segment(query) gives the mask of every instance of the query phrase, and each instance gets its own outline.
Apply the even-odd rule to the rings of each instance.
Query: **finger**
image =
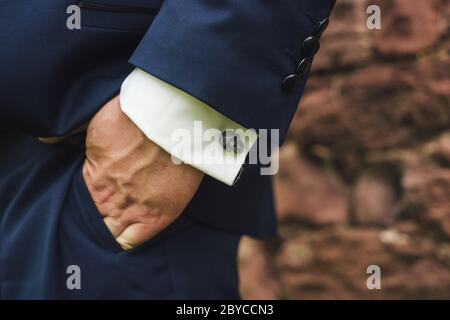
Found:
[[[155,225],[152,224],[136,223],[127,227],[116,239],[116,240],[121,246],[124,250],[129,250],[141,245],[145,242],[148,241],[158,234],[164,228],[155,228]]]
[[[114,237],[115,238],[117,238],[126,228],[127,227],[120,223],[119,223],[117,219],[112,217],[105,217],[103,220],[107,227]]]
[[[64,135],[66,136],[52,137],[38,137],[38,140],[43,143],[48,144],[55,144],[60,142],[66,139],[69,135]]]
[[[38,137],[38,140],[43,143],[48,144],[54,144],[62,142],[64,140],[70,136],[71,136],[80,132],[86,131],[89,123],[89,121],[78,128],[74,130],[68,134],[63,136],[47,137]]]

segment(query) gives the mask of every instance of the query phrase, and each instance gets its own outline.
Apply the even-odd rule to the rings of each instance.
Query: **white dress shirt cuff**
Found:
[[[249,130],[223,115],[196,98],[139,69],[135,69],[127,78],[122,85],[120,96],[121,109],[140,129],[148,138],[172,155],[174,163],[186,163],[202,171],[206,174],[228,185],[232,185],[236,180],[249,151],[258,138],[255,130]],[[224,148],[223,141],[223,132],[233,132],[242,143],[239,148]]]

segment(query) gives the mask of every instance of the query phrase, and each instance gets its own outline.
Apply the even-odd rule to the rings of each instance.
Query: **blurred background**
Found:
[[[431,298],[450,299],[450,51],[449,30],[450,0],[338,0],[328,29],[322,39],[322,49],[316,58],[306,92],[291,126],[288,138],[280,151],[280,171],[274,179],[280,238],[267,241],[244,238],[240,248],[241,293],[244,299],[426,299]],[[367,7],[372,4],[380,5],[382,29],[370,30],[366,27]],[[379,265],[381,269],[381,290],[368,290],[366,268],[371,265]]]

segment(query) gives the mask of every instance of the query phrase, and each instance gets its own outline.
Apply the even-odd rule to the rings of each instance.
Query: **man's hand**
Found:
[[[170,155],[146,137],[121,110],[118,96],[105,105],[92,119],[87,129],[86,150],[86,159],[83,169],[83,175],[89,190],[97,207],[102,215],[105,223],[123,249],[127,250],[137,246],[150,239],[163,230],[179,216],[187,205],[197,190],[203,177],[203,173],[187,164],[177,165],[173,163]]]

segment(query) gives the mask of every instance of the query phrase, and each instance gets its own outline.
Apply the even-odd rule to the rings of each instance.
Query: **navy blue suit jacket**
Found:
[[[136,66],[196,97],[247,128],[262,129],[278,128],[283,139],[303,91],[310,65],[299,67],[299,62],[315,53],[315,42],[305,44],[304,40],[321,32],[320,25],[331,11],[334,0],[101,0],[84,1],[63,0],[12,0],[0,2],[0,136],[10,142],[16,135],[41,136],[64,135],[87,121],[109,99],[118,93],[122,82]],[[259,236],[269,236],[275,234],[275,223],[270,176],[260,176],[256,165],[245,170],[238,184],[230,188],[207,177],[185,213],[200,220],[228,231]],[[12,155],[15,148],[3,149],[0,142],[1,165],[0,172],[0,188],[7,185],[9,189],[0,192],[11,195],[24,190],[19,184],[7,183],[13,179],[17,158]],[[81,9],[81,30],[70,30],[66,27],[67,7],[77,3]],[[11,198],[1,197],[0,210],[12,210]],[[27,180],[34,174],[31,166]],[[67,170],[58,175],[73,174]]]

